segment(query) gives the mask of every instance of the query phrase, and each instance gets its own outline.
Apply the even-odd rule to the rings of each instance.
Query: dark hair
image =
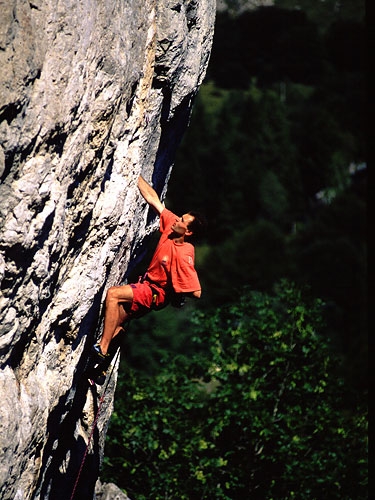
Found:
[[[207,221],[204,215],[199,212],[195,211],[189,211],[188,214],[194,217],[194,220],[189,223],[188,226],[189,230],[191,230],[193,234],[190,238],[195,240],[201,238],[205,232],[206,230],[207,225]]]

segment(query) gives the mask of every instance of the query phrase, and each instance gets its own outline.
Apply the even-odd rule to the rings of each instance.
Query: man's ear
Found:
[[[188,227],[185,232],[185,236],[189,236],[188,237],[192,235],[193,234],[193,230],[192,232]]]

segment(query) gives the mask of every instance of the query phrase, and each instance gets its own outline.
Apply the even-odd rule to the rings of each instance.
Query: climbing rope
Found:
[[[120,352],[120,348],[118,348],[116,355],[115,355],[111,370],[105,386],[100,399],[98,407],[92,426],[91,431],[85,451],[80,466],[70,499],[73,500],[75,495],[76,491],[83,468],[88,452],[98,419],[100,414],[101,408],[104,402],[105,395],[115,367]]]

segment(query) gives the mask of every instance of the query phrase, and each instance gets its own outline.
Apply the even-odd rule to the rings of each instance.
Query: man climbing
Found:
[[[205,222],[202,216],[195,212],[189,212],[180,217],[174,214],[163,205],[154,189],[140,176],[138,180],[138,187],[142,196],[160,217],[160,228],[161,236],[153,257],[144,277],[137,283],[110,287],[107,293],[105,303],[104,329],[100,342],[94,346],[92,356],[97,366],[103,365],[109,356],[108,351],[111,342],[123,328],[123,324],[131,319],[141,317],[150,311],[163,308],[175,299],[176,295],[200,298],[201,294],[201,288],[197,273],[194,266],[194,246],[186,240],[199,233],[203,230]]]

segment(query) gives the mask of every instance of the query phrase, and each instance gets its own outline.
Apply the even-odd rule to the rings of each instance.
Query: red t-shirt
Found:
[[[167,288],[171,285],[176,293],[186,293],[200,290],[201,288],[197,273],[194,266],[195,251],[193,245],[187,242],[177,243],[169,237],[173,234],[171,227],[175,222],[178,217],[165,207],[160,216],[160,231],[162,234],[155,252],[147,271],[147,277],[152,281],[157,283],[163,288]]]

